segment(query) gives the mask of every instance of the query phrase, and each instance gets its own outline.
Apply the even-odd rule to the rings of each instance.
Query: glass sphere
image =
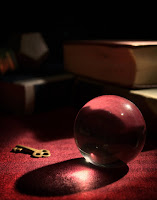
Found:
[[[145,121],[140,111],[137,106],[127,99],[119,96],[113,95],[104,95],[95,98],[86,103],[80,110],[77,115],[75,120],[74,129],[74,136],[76,144],[81,153],[87,161],[99,166],[108,167],[117,166],[122,164],[127,163],[136,157],[141,151],[145,143],[146,131],[146,126]]]

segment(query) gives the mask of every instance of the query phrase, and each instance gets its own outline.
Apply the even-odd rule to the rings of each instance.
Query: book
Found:
[[[52,75],[46,76],[42,76],[36,77],[29,75],[28,77],[27,75],[23,76],[18,76],[11,75],[10,78],[4,78],[0,80],[0,110],[4,112],[21,115],[22,114],[31,114],[34,112],[43,111],[63,105],[70,102],[71,89],[73,84],[74,77],[75,76],[69,73],[63,73],[61,74]]]
[[[78,76],[75,80],[75,89],[73,94],[74,98],[75,106],[79,109],[83,106],[89,101],[94,98],[101,95],[117,95],[125,98],[131,101],[138,107],[142,114],[145,120],[147,128],[148,135],[151,136],[156,136],[156,132],[157,128],[156,129],[157,113],[157,88],[137,89],[132,89],[126,88],[112,84],[107,84],[101,81],[97,81],[89,78],[85,78],[81,76]]]
[[[64,46],[64,67],[66,71],[89,78],[91,78],[109,83],[115,84],[126,87],[131,88],[148,88],[157,86],[157,41],[123,41],[89,40],[79,40],[75,41],[65,41]]]

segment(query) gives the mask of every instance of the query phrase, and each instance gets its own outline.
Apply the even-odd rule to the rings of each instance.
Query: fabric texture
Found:
[[[74,199],[88,199],[93,200],[100,199],[133,199],[152,200],[157,198],[157,151],[156,146],[147,141],[143,151],[131,162],[121,167],[108,169],[96,167],[86,162],[79,151],[75,143],[73,136],[73,124],[78,111],[74,108],[70,107],[55,109],[52,111],[23,117],[2,115],[0,117],[0,150],[1,154],[0,159],[0,199],[5,200],[16,200],[61,199],[67,200]],[[51,152],[51,156],[46,158],[32,158],[29,154],[19,153],[15,153],[11,151],[17,144],[28,146],[38,149],[46,149]]]

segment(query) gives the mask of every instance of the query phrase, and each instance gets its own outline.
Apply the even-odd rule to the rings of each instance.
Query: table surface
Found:
[[[92,200],[101,199],[139,199],[157,199],[157,152],[156,145],[146,144],[142,152],[132,161],[125,166],[118,168],[114,168],[108,169],[96,167],[90,164],[86,163],[76,146],[73,136],[73,126],[76,115],[78,111],[72,107],[63,107],[48,112],[19,117],[21,116],[1,115],[0,118],[0,149],[1,153],[0,162],[0,179],[0,196],[2,200],[25,200],[30,199],[34,200],[43,199],[94,199]],[[33,147],[37,149],[47,149],[51,151],[51,156],[46,158],[34,158],[27,154],[11,152],[12,148],[18,144]]]

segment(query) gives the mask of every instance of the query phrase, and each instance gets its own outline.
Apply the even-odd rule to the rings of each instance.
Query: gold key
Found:
[[[49,157],[51,155],[49,150],[43,149],[40,150],[25,146],[21,145],[15,145],[17,146],[13,148],[12,151],[16,152],[27,153],[31,154],[32,157],[37,157],[35,158],[44,157]]]

